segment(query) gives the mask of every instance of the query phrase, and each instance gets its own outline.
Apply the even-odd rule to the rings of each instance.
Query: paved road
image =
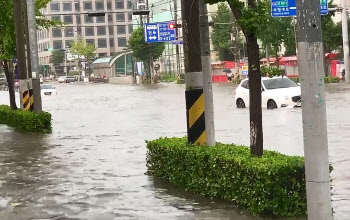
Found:
[[[43,97],[43,108],[53,114],[53,133],[49,135],[29,134],[19,132],[0,124],[0,179],[2,187],[0,189],[0,220],[23,219],[210,219],[237,219],[241,220],[266,219],[251,216],[238,210],[233,206],[225,202],[209,199],[194,195],[165,182],[145,175],[145,158],[146,150],[144,140],[165,136],[182,136],[186,135],[184,89],[183,85],[166,84],[145,87],[131,86],[120,86],[105,84],[86,85],[70,84],[57,84],[58,97]],[[348,146],[350,139],[350,86],[339,85],[327,87],[330,159],[335,169],[332,174],[333,182],[332,203],[337,219],[350,219],[350,150]],[[301,116],[301,109],[263,110],[265,148],[293,155],[303,155]],[[236,109],[233,103],[233,85],[215,85],[214,89],[217,141],[249,144],[249,117],[247,109]],[[8,104],[8,96],[6,92],[0,92],[0,104]]]

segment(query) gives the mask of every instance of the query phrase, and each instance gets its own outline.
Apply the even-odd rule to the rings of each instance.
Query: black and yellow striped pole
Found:
[[[34,101],[33,88],[32,79],[29,79],[28,84],[29,82],[28,86],[29,84],[28,92],[29,90],[29,97],[30,107],[30,111],[34,111]]]
[[[188,142],[192,144],[205,144],[206,142],[205,118],[205,111],[204,113],[205,105],[203,89],[190,89],[185,92],[186,96],[186,104],[187,124],[188,138]]]

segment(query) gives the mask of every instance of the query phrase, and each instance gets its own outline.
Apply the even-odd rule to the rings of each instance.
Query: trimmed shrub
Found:
[[[243,79],[237,78],[239,79],[234,79],[233,78],[232,83],[236,84],[240,84],[242,80]]]
[[[340,81],[340,79],[341,78],[337,77],[328,76],[324,78],[326,84],[327,83],[339,83]]]
[[[185,79],[178,79],[176,82],[176,84],[185,84]]]
[[[34,112],[28,111],[24,111],[20,109],[15,111],[10,109],[10,107],[6,105],[0,105],[0,124],[5,124],[12,127],[25,131],[36,132],[42,132],[47,133],[51,132],[51,114],[46,112],[44,112],[40,114],[35,114]]]
[[[324,78],[324,80],[326,84],[331,83],[338,83],[340,82],[340,78],[339,77],[327,76]],[[299,83],[299,79],[298,77],[296,78],[288,78],[297,83]]]
[[[219,143],[213,147],[208,147],[189,145],[186,138],[161,138],[159,139],[147,142],[147,174],[156,176],[157,177],[185,187],[188,190],[206,196],[223,199],[234,203],[240,207],[254,214],[279,216],[288,217],[306,215],[306,194],[304,160],[303,157],[293,156],[288,156],[272,151],[264,151],[264,155],[260,158],[251,156],[250,151],[248,147],[224,144]]]

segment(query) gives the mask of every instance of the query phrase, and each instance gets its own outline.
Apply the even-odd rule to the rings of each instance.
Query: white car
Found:
[[[53,85],[46,84],[42,84],[41,87],[41,95],[44,96],[57,95],[57,91],[56,91],[55,87],[51,86]]]
[[[265,108],[271,109],[285,107],[301,107],[301,90],[299,85],[293,81],[286,77],[272,77],[274,78],[262,77],[262,107]],[[237,108],[242,108],[249,107],[249,88],[248,79],[244,79],[240,84],[236,90],[235,100]]]

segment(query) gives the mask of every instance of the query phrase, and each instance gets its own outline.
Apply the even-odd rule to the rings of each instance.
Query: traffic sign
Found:
[[[271,0],[271,13],[272,17],[291,17],[296,16],[297,11],[296,8],[296,0]],[[328,0],[320,0],[320,14],[323,15],[329,14],[328,13]]]
[[[249,70],[248,66],[242,66],[242,75],[244,76],[248,76],[249,71],[248,68]]]
[[[172,23],[148,23],[144,25],[145,35],[145,42],[148,43],[167,42],[171,41],[176,40],[176,33],[175,29],[170,29],[168,25]]]
[[[173,40],[171,43],[174,45],[182,45],[183,44],[183,40]]]

